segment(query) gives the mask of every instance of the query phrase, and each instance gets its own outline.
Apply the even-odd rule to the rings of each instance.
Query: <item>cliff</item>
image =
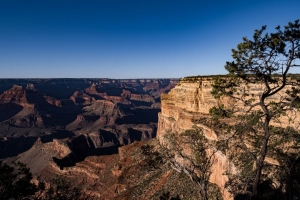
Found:
[[[178,134],[186,130],[192,129],[194,125],[193,121],[209,114],[209,109],[218,103],[211,94],[211,88],[212,78],[209,78],[181,79],[177,86],[171,90],[168,94],[162,94],[161,99],[161,111],[159,114],[157,137],[161,144],[167,146],[164,135],[171,132]],[[232,168],[225,155],[218,151],[215,154],[215,162],[212,167],[212,173],[209,181],[216,184],[220,187],[224,199],[232,199],[229,192],[223,189],[228,178],[223,173],[231,168]],[[217,136],[214,131],[204,125],[198,124],[197,126],[201,127],[206,137],[211,140],[217,140]],[[176,160],[179,165],[186,167],[184,159],[179,158]]]
[[[193,129],[195,125],[202,129],[205,136],[209,141],[215,142],[222,137],[222,133],[217,133],[210,128],[200,123],[193,123],[201,118],[204,119],[210,117],[209,112],[210,108],[222,104],[226,106],[231,105],[235,105],[237,113],[244,112],[245,106],[238,102],[234,102],[228,98],[224,98],[217,100],[211,94],[212,89],[213,77],[187,77],[179,81],[178,85],[167,94],[162,94],[161,99],[161,111],[159,114],[157,137],[161,144],[167,147],[172,151],[169,142],[165,136],[170,133],[180,134],[186,130]],[[225,174],[226,170],[235,173],[237,170],[234,165],[230,162],[222,152],[218,151],[214,155],[214,162],[211,169],[212,173],[210,177],[210,182],[215,183],[221,190],[224,199],[232,199],[228,191],[224,189],[225,184],[228,178]],[[286,111],[286,115],[281,116],[275,120],[271,121],[271,125],[285,127],[289,126],[299,130],[300,122],[300,113],[295,110]],[[264,91],[264,86],[259,84],[253,83],[246,86],[241,82],[238,89],[239,90],[248,94],[250,100],[250,97],[254,98],[254,102],[259,102],[259,97]],[[292,86],[287,85],[285,89],[265,99],[267,103],[274,102],[280,102],[284,99],[288,99],[287,91],[292,90]],[[180,156],[175,156],[176,163],[182,171],[190,167],[188,161]],[[266,162],[273,164],[278,162],[267,155]],[[184,155],[190,155],[189,149],[182,145]],[[259,107],[251,109],[254,110],[260,109]],[[228,121],[228,123],[235,123],[232,121]]]

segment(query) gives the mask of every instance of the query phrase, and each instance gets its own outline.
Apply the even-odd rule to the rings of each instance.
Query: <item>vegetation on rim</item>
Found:
[[[169,150],[168,160],[174,168],[181,172],[185,172],[190,178],[197,186],[199,190],[199,193],[203,200],[214,199],[222,199],[222,195],[221,195],[218,187],[208,181],[212,172],[211,169],[212,166],[215,162],[215,154],[217,150],[215,141],[209,141],[204,135],[202,129],[195,127],[193,129],[185,131],[179,134],[169,133],[164,136],[164,139],[167,143]],[[176,158],[182,159],[189,165],[187,167],[177,162]]]
[[[46,200],[83,200],[92,199],[94,198],[83,193],[79,188],[71,186],[72,185],[61,177],[54,178],[51,182],[47,184],[41,181],[37,185],[33,183],[33,177],[29,169],[25,164],[18,162],[13,163],[13,166],[10,166],[0,161],[0,199],[6,200],[11,199],[19,200],[23,199]]]
[[[237,45],[237,49],[231,50],[234,61],[226,63],[225,67],[228,72],[227,76],[215,77],[212,93],[216,99],[228,98],[231,103],[226,105],[222,104],[209,110],[215,127],[219,127],[218,131],[223,133],[222,143],[228,157],[240,170],[236,173],[228,172],[229,180],[226,188],[236,197],[256,199],[266,199],[279,198],[288,199],[299,198],[300,184],[300,141],[299,126],[293,116],[300,109],[299,86],[299,79],[288,75],[292,69],[300,66],[300,28],[299,19],[289,24],[282,29],[278,26],[275,33],[265,33],[266,25],[259,30],[255,30],[252,41],[244,36],[243,41]],[[258,86],[257,91],[252,90],[253,85]],[[227,118],[235,123],[228,123]],[[282,123],[284,118],[289,123]]]

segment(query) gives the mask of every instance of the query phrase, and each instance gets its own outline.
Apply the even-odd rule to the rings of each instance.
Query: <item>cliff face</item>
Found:
[[[174,133],[180,133],[188,129],[192,129],[194,125],[193,121],[204,115],[208,115],[209,109],[213,106],[218,104],[211,94],[211,79],[203,79],[199,79],[195,81],[191,81],[184,79],[179,82],[168,94],[163,94],[161,97],[161,111],[159,114],[157,137],[161,144],[166,145],[167,141],[165,141],[164,135],[171,132]],[[229,179],[223,173],[231,167],[224,154],[219,151],[215,153],[215,162],[212,167],[212,173],[210,179],[211,182],[217,184],[220,188],[224,188],[225,182]],[[202,128],[205,135],[208,139],[217,140],[217,136],[214,131],[203,125],[198,125]],[[233,199],[225,189],[221,190],[224,199]],[[178,158],[176,161],[180,165],[187,167],[183,159]]]
[[[169,133],[179,134],[187,130],[192,129],[196,125],[192,121],[202,118],[209,117],[209,109],[219,104],[223,104],[226,106],[235,104],[239,110],[239,112],[245,110],[245,106],[239,103],[225,98],[217,100],[211,95],[213,77],[199,77],[197,78],[185,78],[179,81],[178,85],[167,94],[162,94],[161,99],[161,111],[159,114],[157,137],[161,144],[168,147],[168,141],[164,136]],[[212,173],[210,177],[210,181],[218,185],[221,189],[224,188],[225,184],[228,179],[224,172],[227,171],[235,172],[236,171],[235,167],[231,164],[223,153],[218,151],[214,154],[216,162],[212,165]],[[281,116],[278,121],[271,121],[271,125],[285,127],[290,126],[298,129],[300,124],[300,113],[292,111],[287,112],[286,116]],[[257,84],[251,84],[247,86],[242,84],[239,86],[241,91],[245,91],[252,97],[254,97],[255,101],[259,101],[259,97],[263,91],[264,86]],[[207,139],[217,141],[219,136],[211,129],[202,124],[197,123],[197,126],[201,128],[204,134]],[[270,97],[266,101],[268,102],[273,101],[277,102],[288,98],[286,91],[291,89],[291,86],[286,86],[286,89]],[[177,164],[183,168],[189,168],[187,163],[189,163],[182,158],[178,157],[176,160]],[[222,192],[224,199],[232,199],[229,193],[223,189]],[[183,151],[188,155],[188,150],[183,147]],[[270,162],[270,158],[266,157],[266,162]]]
[[[210,93],[211,89],[211,80],[207,79],[200,79],[194,82],[191,82],[187,80],[181,80],[178,85],[174,88],[167,94],[162,94],[161,99],[161,111],[159,114],[158,130],[157,135],[158,139],[162,141],[163,139],[163,135],[168,132],[180,133],[181,132],[192,128],[194,124],[192,121],[200,117],[209,113],[209,109],[217,104],[217,102]],[[206,128],[208,127],[203,126],[204,132],[207,138],[213,139],[217,139],[217,137],[213,130]]]

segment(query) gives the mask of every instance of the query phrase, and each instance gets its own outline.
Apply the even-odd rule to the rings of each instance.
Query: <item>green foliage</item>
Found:
[[[285,26],[283,30],[278,26],[275,33],[265,33],[266,25],[259,30],[255,30],[252,40],[244,37],[242,42],[238,44],[236,49],[232,49],[232,57],[234,61],[226,62],[225,68],[229,73],[225,76],[214,77],[212,95],[221,102],[225,100],[230,104],[220,104],[210,110],[212,124],[218,124],[213,128],[221,134],[218,144],[238,169],[238,172],[228,171],[229,180],[226,188],[236,196],[247,195],[253,198],[268,198],[261,192],[265,183],[270,181],[270,185],[277,185],[272,191],[279,190],[291,199],[300,197],[297,192],[299,188],[298,184],[299,180],[291,177],[298,174],[296,165],[299,161],[299,145],[298,141],[299,131],[294,127],[298,127],[292,114],[299,111],[300,103],[299,75],[289,75],[291,68],[300,67],[300,27],[299,20]]]
[[[291,127],[287,127],[287,128],[283,130],[280,128],[276,129],[278,136],[276,140],[271,141],[271,145],[270,152],[279,162],[279,166],[277,166],[276,173],[274,178],[280,182],[280,185],[285,186],[286,194],[285,193],[286,199],[293,199],[295,195],[296,197],[300,197],[300,136],[299,131]],[[284,145],[288,143],[290,145]]]
[[[196,127],[193,128],[195,129],[187,130],[179,134],[169,133],[164,136],[164,138],[167,142],[171,151],[169,157],[173,167],[177,168],[180,170],[182,170],[189,175],[192,180],[199,188],[199,192],[204,200],[213,199],[218,199],[217,196],[220,197],[218,189],[211,184],[210,185],[209,180],[211,173],[211,167],[214,163],[215,159],[214,155],[217,150],[216,145],[213,141],[209,141],[205,136],[202,130]],[[188,163],[189,167],[181,166],[175,161],[175,157],[180,157],[184,159]]]
[[[31,183],[32,177],[32,175],[29,170],[24,164],[17,162],[13,163],[13,166],[10,166],[0,161],[0,199],[16,199],[16,200],[25,198],[35,194],[38,190],[38,188],[35,184]]]
[[[146,166],[150,169],[156,169],[160,167],[163,163],[163,160],[161,154],[157,151],[155,151],[153,146],[147,144],[141,147],[142,154],[144,155],[144,161],[146,162]]]
[[[208,182],[209,180],[208,174],[210,174],[210,167],[212,164],[208,154],[207,155],[208,145],[208,141],[205,137],[202,131],[200,131],[196,129],[191,129],[193,130],[188,130],[180,134],[180,139],[183,144],[188,144],[189,148],[191,148],[192,152],[190,156],[190,158],[193,163],[194,167],[195,167],[201,171],[201,172],[198,178]]]
[[[232,115],[232,111],[228,109],[226,109],[224,105],[220,105],[219,107],[214,107],[209,110],[209,114],[211,115],[213,120],[218,120],[220,118],[230,118]]]
[[[180,198],[178,194],[176,197],[172,197],[170,196],[170,192],[166,192],[162,194],[159,198],[161,200],[180,200]]]
[[[18,162],[13,163],[13,166],[10,166],[0,161],[0,200],[19,200],[24,199],[47,200],[83,200],[92,199],[92,197],[88,197],[78,188],[73,186],[72,183],[68,182],[62,177],[57,177],[51,181],[49,187],[45,187],[45,183],[40,181],[38,185],[35,185],[32,181],[33,178],[29,168],[27,168],[25,164]]]
[[[72,183],[67,181],[61,177],[55,177],[50,183],[50,187],[45,191],[45,195],[39,200],[82,200],[87,199],[79,188],[73,186]]]

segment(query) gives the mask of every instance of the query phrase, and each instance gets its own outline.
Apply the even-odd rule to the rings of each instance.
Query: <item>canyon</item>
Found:
[[[141,79],[127,80],[93,79],[0,79],[0,104],[1,108],[0,125],[1,147],[0,155],[2,160],[7,163],[14,161],[19,161],[27,165],[37,181],[50,181],[57,176],[62,177],[81,189],[95,199],[156,199],[165,194],[180,198],[199,199],[197,188],[185,174],[177,173],[169,164],[165,163],[158,168],[149,169],[145,163],[145,157],[141,152],[141,146],[151,145],[160,153],[164,151],[155,138],[157,129],[158,114],[161,106],[160,97],[162,93],[166,93],[176,86],[179,79]]]
[[[129,144],[135,141],[140,141],[155,137],[157,128],[157,115],[160,110],[160,94],[168,91],[176,85],[178,81],[177,79],[134,79],[130,80],[98,79],[0,79],[0,131],[1,145],[0,158],[13,157],[29,149],[38,138],[45,142],[50,142],[54,139],[64,139],[68,138],[70,143],[75,142],[84,136],[86,142],[85,146],[95,149],[111,146],[120,146]]]
[[[0,159],[9,164],[14,161],[19,161],[25,164],[30,170],[34,177],[35,181],[50,181],[56,177],[62,177],[74,186],[78,187],[93,199],[157,199],[163,195],[172,195],[179,198],[199,199],[197,188],[186,175],[177,173],[171,166],[166,163],[156,169],[149,169],[145,163],[145,157],[141,152],[141,146],[152,145],[157,151],[161,152],[159,143],[155,138],[157,130],[158,115],[161,106],[160,99],[161,94],[170,91],[178,83],[178,79],[136,79],[124,80],[102,79],[0,79]]]
[[[34,176],[46,181],[58,175],[63,176],[77,185],[84,185],[83,190],[97,199],[157,199],[162,195],[166,194],[183,199],[201,199],[197,185],[192,182],[188,173],[182,173],[190,167],[188,162],[179,156],[175,157],[175,165],[170,165],[167,159],[156,168],[148,169],[142,149],[145,145],[149,145],[163,157],[168,158],[172,150],[165,136],[169,133],[179,134],[196,126],[202,130],[206,138],[210,141],[218,141],[220,135],[211,128],[201,123],[194,123],[201,118],[210,118],[209,109],[219,104],[231,104],[232,102],[225,98],[217,100],[211,95],[213,77],[188,77],[180,79],[144,79],[124,80],[102,79],[71,79],[1,80],[0,111],[1,158],[8,162],[15,160],[25,163],[30,169]],[[225,174],[229,171],[236,171],[235,167],[221,151],[215,151],[214,156],[214,162],[211,168],[210,182],[218,186],[218,195],[213,198],[233,199],[232,195],[224,188],[228,178]],[[254,84],[249,87],[251,92],[257,96],[262,92],[260,85]],[[288,113],[289,116],[295,115],[294,128],[298,129],[300,122],[299,113]],[[283,115],[281,122],[287,125],[289,120]],[[283,92],[272,98],[284,96]]]

